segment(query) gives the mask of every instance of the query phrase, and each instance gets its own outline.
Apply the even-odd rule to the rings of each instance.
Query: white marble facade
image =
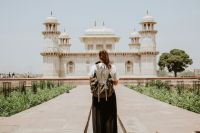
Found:
[[[96,24],[91,28],[87,29],[84,34],[80,37],[80,41],[84,44],[85,50],[82,52],[71,52],[70,49],[71,45],[69,35],[65,31],[61,34],[58,30],[58,26],[59,24],[56,18],[51,16],[46,18],[45,23],[44,21],[45,30],[42,32],[44,37],[44,48],[41,54],[43,58],[44,69],[43,70],[43,77],[57,78],[58,77],[84,76],[87,76],[91,66],[98,60],[98,52],[102,49],[106,49],[109,53],[111,63],[114,63],[117,69],[117,72],[120,77],[153,77],[157,76],[156,72],[157,60],[158,51],[156,51],[156,34],[157,32],[154,28],[155,22],[153,17],[147,14],[142,19],[140,23],[142,29],[138,32],[134,30],[131,34],[129,38],[130,38],[129,51],[123,51],[115,50],[115,46],[118,41],[119,43],[120,37],[115,34],[112,29],[108,28],[103,24],[102,26],[96,26]]]

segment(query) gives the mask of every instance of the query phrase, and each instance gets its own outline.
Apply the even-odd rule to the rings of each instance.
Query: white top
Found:
[[[69,38],[69,37],[66,32],[64,32],[60,34],[59,37],[60,38]]]
[[[147,15],[143,17],[141,21],[142,22],[155,22],[153,17],[149,15]]]
[[[111,67],[110,71],[111,69],[110,74],[113,79],[114,80],[118,80],[117,74],[117,70],[115,66],[116,65],[111,65]],[[96,64],[94,64],[91,68],[89,74],[87,74],[91,77],[93,77],[95,72],[95,70],[97,70]],[[98,63],[99,67],[107,68],[105,67],[107,66],[103,63]]]
[[[57,23],[58,25],[58,21],[55,17],[49,16],[51,17],[47,17],[45,21],[45,23]]]
[[[111,29],[104,26],[100,27],[95,26],[86,30],[85,31],[87,35],[114,35],[114,31]]]
[[[131,33],[131,37],[133,38],[140,37],[140,34],[136,31],[135,31]]]

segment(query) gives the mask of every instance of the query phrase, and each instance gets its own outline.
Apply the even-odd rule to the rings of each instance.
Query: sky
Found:
[[[193,64],[189,67],[193,69],[200,68],[200,42],[199,44],[200,36],[200,0],[131,0],[0,0],[0,72],[17,72],[22,73],[26,72],[37,73],[42,73],[42,57],[40,54],[44,46],[44,41],[42,33],[41,33],[44,29],[43,23],[47,17],[51,15],[51,11],[53,12],[53,16],[57,18],[60,24],[59,29],[62,33],[65,28],[71,39],[71,51],[84,51],[84,46],[80,41],[79,37],[84,34],[85,30],[93,26],[95,21],[100,25],[104,22],[106,27],[113,29],[115,33],[120,36],[120,41],[116,45],[116,50],[121,50],[125,51],[129,49],[128,44],[130,42],[129,37],[131,32],[133,32],[134,27],[138,30],[142,29],[139,23],[148,10],[150,15],[154,17],[157,24],[155,27],[158,32],[156,36],[157,45],[157,49],[160,53],[167,52],[175,48],[185,50],[193,60]]]

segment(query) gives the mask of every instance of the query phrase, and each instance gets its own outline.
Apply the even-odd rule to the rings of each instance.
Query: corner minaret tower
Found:
[[[149,15],[148,10],[147,11],[146,15],[142,18],[141,23],[140,21],[141,27],[142,28],[139,32],[141,36],[141,43],[143,43],[142,45],[146,48],[141,50],[147,50],[156,51],[156,37],[155,37],[157,33],[157,30],[154,29],[154,25],[157,23],[155,22],[153,17]]]
[[[56,18],[52,16],[52,12],[51,11],[51,16],[46,18],[45,22],[43,23],[45,27],[45,29],[42,33],[44,37],[45,43],[44,51],[53,52],[57,52],[58,50],[58,36],[60,35],[60,31],[58,31],[58,26],[59,24]]]
[[[59,48],[61,53],[65,53],[70,52],[70,50],[71,44],[69,42],[70,38],[68,34],[67,36],[67,34],[64,29],[64,32],[60,34],[58,38],[59,38]]]
[[[133,32],[132,32],[130,37],[129,37],[131,41],[129,45],[130,50],[134,52],[139,52],[140,48],[140,44],[139,39],[140,41],[140,35],[135,29],[135,27]]]
[[[141,25],[141,29],[139,32],[141,36],[140,41],[141,46],[140,47],[140,61],[141,71],[141,75],[149,77],[156,77],[157,75],[157,56],[159,52],[157,51],[156,50],[156,38],[157,30],[154,29],[154,27],[156,23],[153,17],[149,15],[148,10],[146,14],[144,17],[143,17],[140,23]]]
[[[64,29],[64,32],[60,34],[58,38],[59,42],[59,49],[60,55],[64,55],[70,52],[70,48],[71,44],[69,42],[70,38],[69,36],[65,31]],[[59,73],[59,77],[66,77],[66,64],[65,60],[66,61],[64,56],[60,56],[60,66],[59,70],[60,69]]]
[[[43,77],[50,77],[54,78],[59,76],[59,69],[60,65],[59,56],[58,36],[60,35],[60,31],[58,31],[58,26],[59,24],[56,18],[52,16],[52,12],[51,11],[51,16],[46,18],[46,19],[44,23],[43,22],[45,30],[42,33],[44,37],[44,47],[42,52],[41,53],[42,57],[43,55],[43,66],[44,64],[43,73]]]

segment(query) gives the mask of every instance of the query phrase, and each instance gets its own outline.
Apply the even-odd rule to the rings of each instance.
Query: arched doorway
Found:
[[[75,64],[71,61],[70,60],[67,64],[67,74],[73,74],[75,71]]]
[[[126,63],[125,61],[125,74],[128,75],[132,75],[133,73],[133,63],[131,61],[127,61]]]

